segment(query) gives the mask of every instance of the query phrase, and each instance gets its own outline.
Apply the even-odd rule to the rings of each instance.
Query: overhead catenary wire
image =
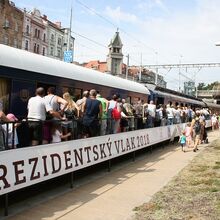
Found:
[[[142,41],[135,37],[131,34],[129,33],[125,30],[117,25],[113,22],[108,19],[94,9],[90,7],[81,1],[80,0],[76,0],[74,1],[83,7],[87,10],[91,12],[108,23],[112,26],[118,29],[132,39],[142,46],[143,46],[149,50],[150,50],[154,53],[157,53],[158,56],[159,54],[158,50],[147,45]],[[167,56],[162,55],[162,57],[164,57],[167,61]],[[179,56],[176,54],[176,53],[172,55],[174,56]],[[168,64],[170,62],[169,60]],[[161,52],[160,55],[161,57]]]
[[[143,42],[132,35],[126,31],[122,28],[117,25],[113,22],[108,19],[102,15],[94,9],[90,7],[81,1],[80,0],[76,0],[74,1],[83,7],[87,10],[91,12],[95,15],[102,19],[103,20],[108,23],[112,26],[118,29],[129,37],[134,40],[139,44],[144,47],[151,50],[155,54],[159,55],[158,51],[151,47],[147,45]],[[89,39],[91,43],[92,42],[100,46],[107,48],[107,47],[94,40],[90,39],[84,36],[82,37],[88,40]],[[141,62],[139,61],[138,61],[130,56],[130,59],[136,62],[137,64]],[[165,76],[167,75],[161,74]],[[80,36],[80,34],[77,35]],[[129,53],[128,53],[129,55],[131,54]],[[161,54],[160,55],[161,57]],[[175,55],[176,57],[176,54]],[[167,57],[166,58],[167,60]]]
[[[88,10],[92,12],[99,17],[104,20],[108,23],[112,25],[113,27],[118,28],[124,33],[128,35],[126,36],[128,36],[140,44],[145,46],[147,48],[153,51],[154,52],[158,52],[155,49],[147,45],[143,42],[136,38],[132,35],[126,31],[122,28],[117,25],[108,19],[103,16],[95,10],[96,9],[91,8],[84,3],[79,0],[75,0],[76,2]]]
[[[109,48],[108,47],[98,42],[83,35],[75,32],[73,31],[70,32],[85,39],[91,42],[93,42],[93,43],[105,48]]]

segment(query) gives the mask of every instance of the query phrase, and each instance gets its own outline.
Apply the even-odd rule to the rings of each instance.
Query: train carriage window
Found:
[[[11,84],[11,80],[10,80],[3,78],[0,77],[0,100],[3,104],[3,110],[7,115],[9,108],[10,90]]]
[[[82,97],[82,89],[67,87],[62,87],[58,90],[60,90],[62,94],[61,93],[61,97],[65,92],[69,92],[72,97],[73,100],[76,101]]]
[[[11,95],[11,102],[10,111],[18,117],[20,118],[27,117],[27,106],[29,98],[35,95],[35,86],[36,86],[35,82],[13,80],[12,84]]]
[[[56,92],[58,92],[56,90],[56,86],[51,84],[47,84],[38,82],[37,84],[37,88],[42,87],[43,87],[45,91],[45,95],[47,95],[47,89],[50,87],[54,87]],[[58,95],[58,94],[57,93],[57,95]]]
[[[130,103],[131,105],[131,97],[129,96],[125,99],[126,101],[126,103]]]

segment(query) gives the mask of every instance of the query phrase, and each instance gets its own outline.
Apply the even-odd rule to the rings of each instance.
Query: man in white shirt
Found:
[[[174,119],[174,114],[173,109],[168,103],[166,110],[168,118],[167,123],[169,125],[173,125]]]
[[[149,114],[148,119],[148,127],[150,128],[154,127],[156,112],[156,106],[152,100],[151,100],[149,104],[148,105],[148,110]]]
[[[36,96],[29,99],[28,104],[28,124],[30,133],[31,143],[32,147],[41,143],[43,138],[43,121],[45,121],[46,117],[46,112],[50,113],[52,116],[62,120],[63,119],[59,112],[53,110],[52,106],[48,103],[46,102],[44,98],[43,98],[45,93],[44,89],[41,87],[36,89]]]
[[[43,122],[46,118],[46,111],[50,111],[53,109],[49,106],[46,106],[46,104],[44,98],[43,98],[45,93],[43,88],[41,87],[36,89],[36,96],[29,99],[27,109],[28,107],[28,125],[30,133],[31,145],[33,146],[37,145],[42,141],[43,125],[42,120]]]

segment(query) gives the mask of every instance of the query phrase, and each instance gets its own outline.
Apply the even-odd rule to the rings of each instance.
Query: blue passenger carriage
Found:
[[[4,112],[12,112],[20,118],[26,117],[27,113],[27,103],[29,98],[34,95],[35,89],[40,86],[46,89],[51,86],[55,86],[57,95],[62,95],[63,93],[68,91],[74,98],[76,100],[80,98],[84,90],[89,90],[94,88],[101,93],[103,97],[109,98],[114,94],[120,94],[121,98],[125,98],[128,102],[132,103],[139,99],[143,99],[146,103],[149,91],[146,87],[138,83],[96,71],[72,64],[67,63],[22,50],[15,49],[4,45],[0,45],[0,97],[4,103]]]

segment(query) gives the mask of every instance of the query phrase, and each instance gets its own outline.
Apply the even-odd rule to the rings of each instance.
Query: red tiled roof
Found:
[[[101,62],[98,60],[94,60],[96,61],[89,61],[88,63],[84,63],[83,65],[84,67],[97,70],[101,72],[107,72],[107,62]]]

